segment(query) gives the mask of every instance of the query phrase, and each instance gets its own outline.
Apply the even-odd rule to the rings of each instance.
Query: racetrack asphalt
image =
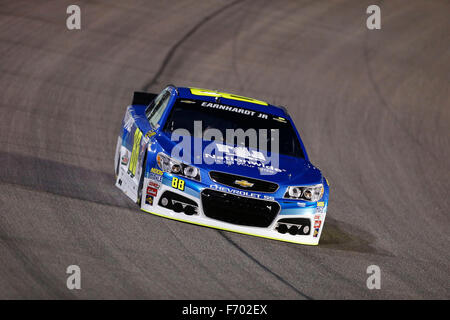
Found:
[[[81,9],[81,30],[66,29],[66,9],[73,1],[0,1],[0,299],[53,299],[108,298],[131,299],[450,299],[449,239],[450,219],[450,1],[271,1],[267,0],[207,1],[76,1]],[[114,186],[114,153],[121,120],[135,90],[159,91],[167,84],[202,87],[245,95],[286,107],[295,121],[313,163],[323,171],[331,185],[330,202],[320,246],[303,246],[200,227],[143,213]],[[382,28],[374,31],[366,29],[366,8],[371,4],[381,5]],[[66,289],[66,267],[75,264],[81,267],[81,290]],[[381,272],[381,290],[369,290],[366,285],[369,265],[379,265]]]

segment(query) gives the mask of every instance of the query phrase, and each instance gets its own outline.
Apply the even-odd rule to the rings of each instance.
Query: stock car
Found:
[[[132,104],[127,107],[122,123],[115,153],[116,186],[121,190],[145,212],[172,219],[233,232],[307,245],[318,245],[323,228],[328,204],[329,186],[321,171],[311,163],[299,134],[286,109],[259,100],[214,90],[168,85],[158,94],[142,92],[134,92]]]

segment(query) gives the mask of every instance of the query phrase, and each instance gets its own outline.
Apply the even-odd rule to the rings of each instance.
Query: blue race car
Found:
[[[129,198],[138,203],[143,211],[172,219],[234,232],[301,244],[317,245],[323,229],[328,202],[329,188],[327,181],[320,171],[312,165],[292,120],[285,109],[251,98],[206,89],[179,87],[169,85],[159,94],[135,92],[132,103],[126,110],[116,148],[115,161],[116,184]]]

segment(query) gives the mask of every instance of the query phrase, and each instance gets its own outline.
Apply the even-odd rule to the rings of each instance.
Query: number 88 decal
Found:
[[[184,191],[185,183],[185,181],[181,179],[174,177],[173,176],[172,183],[173,184],[171,184],[173,188],[180,189],[178,190]]]

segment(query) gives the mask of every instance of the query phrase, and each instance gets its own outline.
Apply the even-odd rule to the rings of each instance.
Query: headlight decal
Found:
[[[316,184],[318,185],[306,186],[289,186],[286,191],[284,198],[291,199],[299,199],[314,202],[319,201],[322,197],[324,193],[324,189],[323,184]]]
[[[182,176],[192,180],[201,181],[200,174],[200,170],[196,167],[183,163],[177,160],[170,157],[163,152],[158,153],[156,158],[158,166],[162,171]]]

